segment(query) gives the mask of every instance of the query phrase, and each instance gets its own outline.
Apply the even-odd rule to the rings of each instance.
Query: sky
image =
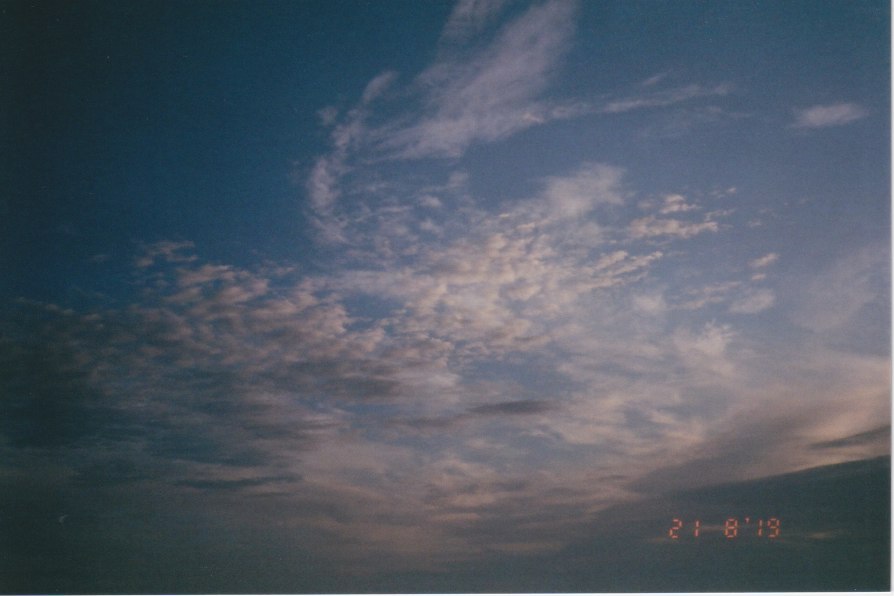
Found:
[[[611,514],[646,520],[664,496],[850,462],[873,461],[891,454],[890,6],[882,1],[656,1],[263,2],[11,2],[0,5],[0,66],[4,78],[0,210],[0,444],[0,525],[11,592],[249,592],[519,591],[513,565],[541,565],[538,588],[553,588],[543,565],[584,545]],[[584,583],[554,584],[591,592],[637,587],[613,577],[663,538],[674,512],[664,514],[621,550],[631,558],[587,575],[561,569]],[[714,514],[772,516],[773,503],[765,510]],[[839,536],[804,529],[802,540]]]

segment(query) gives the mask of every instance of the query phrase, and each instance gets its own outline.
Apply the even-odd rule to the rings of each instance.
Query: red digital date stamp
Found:
[[[696,519],[690,522],[685,522],[679,518],[674,518],[667,534],[670,539],[677,540],[682,536],[687,537],[698,538],[706,532],[714,531],[721,532],[726,539],[735,539],[740,537],[749,536],[758,538],[775,539],[781,536],[781,521],[778,517],[759,518],[755,521],[750,517],[746,517],[740,522],[739,518],[729,517],[721,524],[703,525],[701,520]]]

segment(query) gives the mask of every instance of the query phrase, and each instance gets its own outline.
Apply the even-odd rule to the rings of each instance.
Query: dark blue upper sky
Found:
[[[0,479],[28,483],[34,493],[110,499],[127,510],[167,511],[137,495],[158,494],[176,503],[207,494],[249,534],[267,526],[261,511],[240,503],[269,498],[290,511],[283,519],[332,570],[423,573],[478,557],[547,556],[580,539],[581,524],[604,510],[667,491],[756,478],[890,453],[890,9],[882,1],[698,2],[460,0],[448,2],[14,2],[0,6],[0,68],[3,76],[0,180],[0,371],[4,372]]]

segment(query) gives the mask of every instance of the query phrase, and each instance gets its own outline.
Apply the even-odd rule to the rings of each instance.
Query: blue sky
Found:
[[[890,454],[890,143],[889,6],[882,2],[515,2],[462,0],[456,4],[399,2],[61,3],[4,6],[3,68],[18,84],[4,91],[2,238],[0,246],[0,347],[5,414],[0,425],[0,477],[36,494],[33,515],[56,519],[67,505],[113,503],[103,511],[154,512],[176,536],[178,524],[206,524],[219,540],[252,543],[271,526],[294,537],[253,557],[254,570],[297,550],[353,578],[380,572],[425,573],[465,562],[559,553],[603,510],[672,492]],[[165,517],[168,507],[200,499],[208,510]]]

